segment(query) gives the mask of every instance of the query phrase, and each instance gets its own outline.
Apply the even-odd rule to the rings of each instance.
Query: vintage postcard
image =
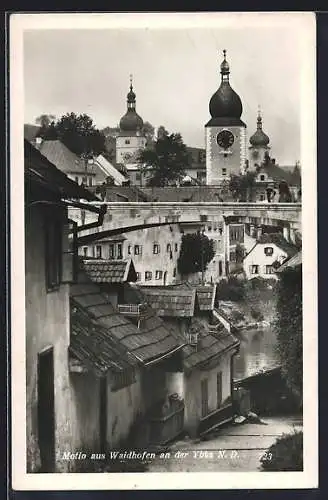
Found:
[[[11,222],[12,483],[15,490],[50,490],[311,488],[318,486],[317,391],[316,79],[315,16],[310,13],[212,13],[11,14],[10,23],[10,130]]]

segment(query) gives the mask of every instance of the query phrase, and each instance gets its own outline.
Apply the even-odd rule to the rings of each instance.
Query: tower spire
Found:
[[[226,49],[224,49],[223,52],[223,56],[224,58],[220,66],[221,78],[222,81],[229,81],[229,77],[230,69],[229,65],[226,59]]]
[[[134,75],[130,74],[130,89],[132,92],[133,88],[133,76]]]
[[[258,111],[257,124],[257,128],[258,130],[262,130],[262,120],[261,111],[261,107],[262,106],[258,105]]]

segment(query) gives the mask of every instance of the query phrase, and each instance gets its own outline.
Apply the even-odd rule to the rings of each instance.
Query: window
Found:
[[[222,235],[223,229],[221,228],[219,228],[219,234]]]
[[[242,225],[236,226],[234,225],[229,227],[229,231],[230,243],[243,243],[244,241],[244,226]]]
[[[152,279],[152,272],[150,271],[146,271],[145,274],[145,280],[148,281]]]
[[[232,252],[230,252],[229,260],[232,262],[235,262],[236,260],[236,254],[233,250]]]
[[[93,184],[92,177],[89,177],[89,186],[92,186]]]
[[[227,169],[226,168],[222,168],[222,174],[224,177],[227,173]]]
[[[115,255],[115,249],[114,244],[109,244],[109,259],[114,259]]]
[[[153,245],[153,254],[159,254],[160,252],[160,248],[159,244],[155,243]]]
[[[172,244],[168,243],[166,249],[169,254],[172,250],[171,249],[171,245]]]
[[[260,180],[263,181],[265,180],[265,175],[261,174],[263,175],[260,175]]]
[[[141,273],[140,272],[136,272],[136,276],[138,282],[139,281],[141,280]]]
[[[99,245],[97,245],[96,248],[96,258],[101,259],[102,255],[102,247]]]
[[[47,220],[45,229],[46,243],[45,249],[46,253],[45,264],[46,262],[46,281],[48,290],[52,290],[58,288],[60,284],[62,272],[62,224],[60,220],[55,220]]]
[[[132,247],[132,245],[128,245],[128,255],[131,255]]]
[[[250,268],[250,273],[254,275],[258,274],[259,270],[259,266],[257,265],[251,265]]]
[[[222,402],[222,372],[218,372],[217,375],[217,408],[219,408],[221,406]]]
[[[208,379],[203,379],[201,382],[201,416],[204,417],[208,414]]]
[[[266,265],[265,268],[265,274],[274,274],[275,272],[275,271],[272,265]]]
[[[125,144],[128,145],[130,144],[130,140],[129,139],[125,139]]]
[[[141,176],[140,173],[136,173],[136,181],[140,181],[141,180]]]
[[[88,255],[88,247],[83,247],[83,254],[86,258]]]
[[[134,255],[141,255],[142,253],[142,246],[140,245],[134,245]]]
[[[83,177],[82,180],[82,182],[86,187],[87,183],[87,177]]]
[[[212,230],[212,226],[208,226],[208,232],[211,232]]]
[[[178,250],[178,245],[179,244],[175,243],[175,252],[179,251]]]
[[[207,215],[203,214],[205,215],[201,214],[203,215],[200,215],[200,221],[202,222],[206,222],[207,220]]]
[[[222,276],[223,270],[222,261],[219,261],[219,276]]]
[[[122,244],[120,243],[118,243],[117,248],[117,259],[122,259]]]
[[[158,280],[162,279],[163,272],[161,270],[157,270],[155,273],[155,279]]]
[[[265,199],[265,197],[262,193],[260,196],[260,201],[264,201]]]
[[[175,279],[176,275],[176,268],[174,268],[173,272],[173,276]]]
[[[75,182],[78,183],[79,181],[79,180],[78,176],[75,176]]]
[[[264,250],[265,255],[268,256],[274,255],[273,254],[273,247],[265,247]]]

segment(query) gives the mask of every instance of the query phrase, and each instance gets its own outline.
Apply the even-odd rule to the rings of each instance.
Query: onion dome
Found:
[[[209,108],[210,113],[213,119],[222,118],[231,118],[240,119],[242,112],[242,103],[240,98],[236,92],[231,87],[229,81],[230,68],[226,58],[226,50],[223,51],[224,59],[220,65],[221,79],[221,83],[219,88],[210,99]]]
[[[258,112],[257,125],[257,129],[255,133],[250,137],[250,142],[252,146],[257,147],[266,147],[269,143],[270,141],[268,136],[263,132],[262,127],[262,118],[260,112],[260,108]]]
[[[141,130],[143,126],[143,121],[141,117],[137,114],[136,109],[136,95],[133,89],[132,80],[132,75],[130,78],[130,89],[127,95],[127,111],[123,117],[121,118],[119,126],[121,131],[126,132],[136,132]]]

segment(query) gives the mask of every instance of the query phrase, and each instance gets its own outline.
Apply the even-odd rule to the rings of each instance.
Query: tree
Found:
[[[142,135],[146,138],[147,144],[152,144],[154,140],[155,129],[153,125],[147,121],[145,121],[142,128]]]
[[[185,169],[189,164],[189,156],[185,145],[180,134],[176,133],[169,133],[165,130],[160,133],[152,148],[145,149],[139,153],[139,163],[143,164],[152,173],[148,181],[148,185],[163,187],[171,184],[181,178],[185,173]]]
[[[59,139],[73,152],[80,156],[85,158],[98,155],[106,150],[105,143],[105,135],[97,129],[93,123],[93,120],[88,115],[84,114],[77,115],[72,112],[62,116],[56,123],[52,122],[46,126],[42,127],[41,133],[41,137],[48,140],[55,139]]]
[[[56,117],[54,115],[50,114],[42,114],[36,118],[35,121],[36,124],[40,125],[41,128],[45,128],[45,129],[49,127],[51,123],[55,121]]]
[[[237,175],[231,175],[229,183],[229,189],[234,199],[234,200],[244,202],[248,201],[252,201],[253,190],[255,183],[256,172],[246,172],[245,174]]]
[[[292,196],[290,192],[289,186],[288,186],[287,182],[283,181],[282,180],[279,184],[279,202],[284,202],[288,203],[292,202]]]
[[[294,393],[302,401],[302,385],[303,371],[302,366],[303,362],[302,349],[302,265],[295,268],[288,268],[279,274],[279,279],[277,293],[277,319],[275,328],[277,333],[277,348],[282,368],[282,372],[287,384]]]
[[[178,270],[181,275],[185,275],[205,271],[209,262],[212,260],[215,254],[214,247],[214,242],[205,235],[199,232],[192,234],[183,234],[178,263]]]

